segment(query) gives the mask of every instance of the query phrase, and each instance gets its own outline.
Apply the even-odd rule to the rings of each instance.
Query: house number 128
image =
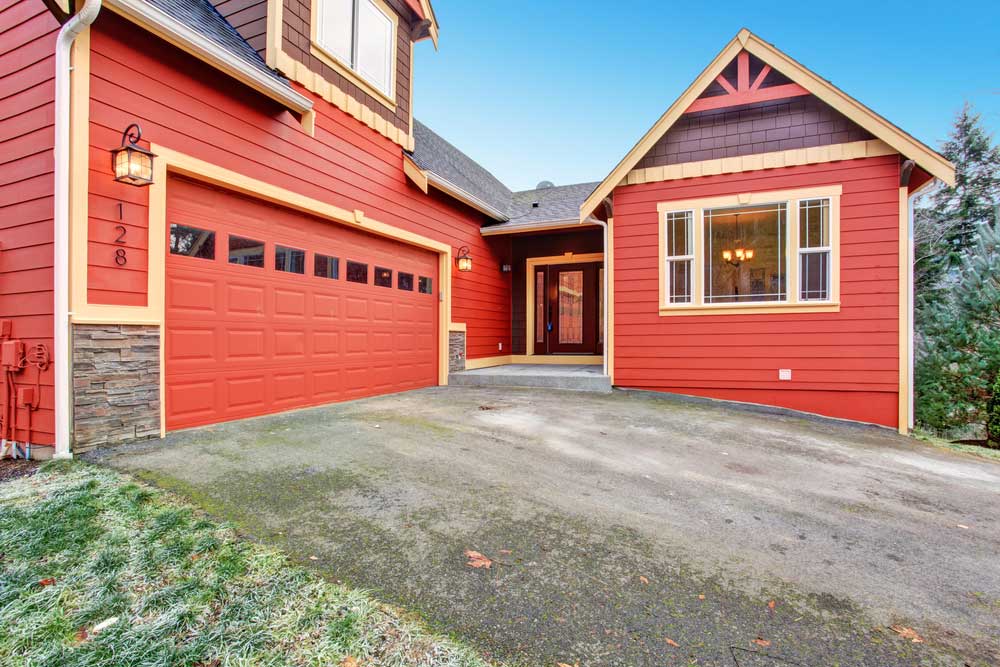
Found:
[[[123,266],[127,264],[127,257],[125,248],[116,248],[114,261],[119,266]],[[121,225],[116,225],[115,228],[118,232],[118,235],[115,239],[115,243],[124,244],[127,230],[125,226]]]

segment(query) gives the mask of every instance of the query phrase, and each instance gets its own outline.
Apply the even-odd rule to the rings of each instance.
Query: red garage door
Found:
[[[438,381],[437,254],[176,177],[168,184],[165,340],[166,425],[173,429],[225,421],[301,407],[434,385]]]

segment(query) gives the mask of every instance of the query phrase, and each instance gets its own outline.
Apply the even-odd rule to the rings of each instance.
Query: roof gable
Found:
[[[929,173],[949,184],[954,184],[954,166],[942,156],[848,95],[744,28],[727,45],[600,184],[581,206],[580,215],[581,220],[589,216],[678,120],[687,112],[713,108],[713,98],[727,97],[726,104],[740,104],[740,96],[766,89],[772,92],[755,96],[758,100],[770,95],[775,99],[812,94],[851,121],[915,162]],[[738,82],[752,80],[747,76],[740,76],[739,68],[750,66],[751,58],[739,58],[742,51],[759,60],[768,71],[759,71],[750,86],[756,86],[753,91],[732,84],[732,66],[736,63]],[[778,85],[765,86],[764,82],[773,76]],[[719,78],[729,68],[729,76]]]

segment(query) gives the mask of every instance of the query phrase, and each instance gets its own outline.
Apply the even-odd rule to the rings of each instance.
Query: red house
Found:
[[[0,11],[0,318],[2,437],[37,456],[66,456],[99,445],[162,435],[167,431],[337,401],[447,383],[479,369],[507,364],[586,364],[616,386],[768,404],[907,430],[911,422],[911,197],[936,179],[952,183],[953,167],[942,157],[744,29],[602,182],[514,192],[412,116],[414,42],[439,35],[429,0],[196,0],[15,0]]]

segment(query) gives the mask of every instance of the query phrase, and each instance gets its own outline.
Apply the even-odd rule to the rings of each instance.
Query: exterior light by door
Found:
[[[138,145],[141,138],[141,129],[138,124],[134,123],[127,127],[122,136],[121,146],[111,150],[112,158],[112,165],[116,181],[138,186],[145,186],[153,183],[153,166],[154,154]]]
[[[459,271],[466,272],[471,271],[472,267],[472,259],[469,253],[469,249],[466,245],[459,249],[456,259],[457,266]]]

